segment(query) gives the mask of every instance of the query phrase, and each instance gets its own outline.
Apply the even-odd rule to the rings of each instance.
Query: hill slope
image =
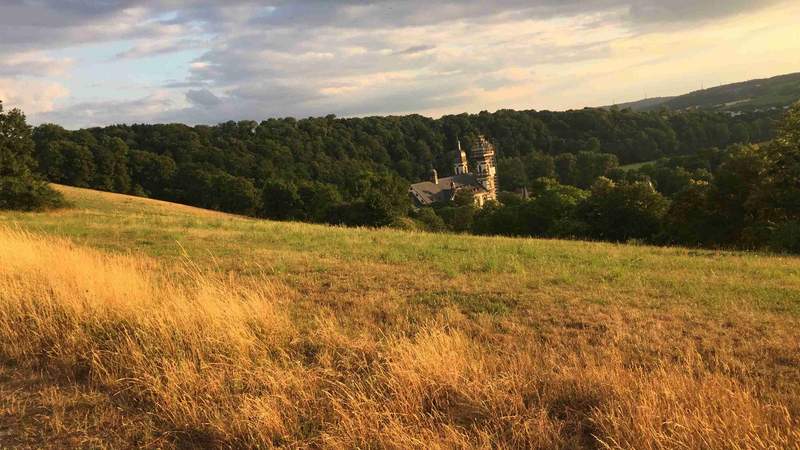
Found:
[[[646,111],[664,108],[672,110],[700,109],[736,112],[749,112],[757,110],[782,109],[800,101],[800,73],[793,73],[765,79],[758,79],[715,87],[696,91],[681,96],[652,98],[616,105],[620,108],[629,108],[635,111]]]
[[[482,447],[595,448],[602,442],[627,447],[797,446],[800,441],[800,347],[800,259],[773,256],[575,242],[443,235],[260,221],[127,196],[60,187],[75,208],[51,213],[0,213],[0,381],[0,442],[5,446],[217,447],[288,446],[420,448]]]

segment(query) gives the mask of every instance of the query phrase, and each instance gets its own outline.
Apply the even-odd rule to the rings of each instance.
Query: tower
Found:
[[[455,175],[459,175],[469,173],[468,162],[467,156],[466,152],[462,149],[460,140],[458,140],[458,154],[455,161],[454,172]]]
[[[494,146],[482,135],[472,144],[471,153],[472,159],[475,161],[476,167],[475,175],[477,180],[488,193],[487,198],[489,199],[496,200],[496,187],[497,183],[496,170],[496,154]]]

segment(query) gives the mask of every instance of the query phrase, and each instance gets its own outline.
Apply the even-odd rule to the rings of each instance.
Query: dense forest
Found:
[[[38,171],[53,182],[162,199],[241,214],[277,219],[351,225],[394,226],[488,234],[584,238],[618,241],[639,240],[654,243],[798,250],[796,212],[776,218],[754,206],[774,168],[776,133],[788,133],[777,125],[783,112],[763,112],[737,115],[706,112],[634,112],[630,110],[584,109],[564,112],[503,110],[493,113],[450,115],[436,120],[417,115],[397,117],[278,119],[221,123],[215,126],[157,125],[120,125],[71,131],[54,124],[41,125],[29,132]],[[479,210],[464,195],[436,208],[413,209],[407,193],[408,184],[426,178],[433,167],[443,174],[450,173],[457,140],[468,141],[479,134],[485,135],[497,146],[501,201]],[[529,199],[514,194],[524,188],[531,194]],[[650,162],[634,170],[621,165]]]

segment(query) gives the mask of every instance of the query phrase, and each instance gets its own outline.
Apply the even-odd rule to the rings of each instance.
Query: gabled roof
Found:
[[[473,174],[461,174],[448,177],[440,178],[438,184],[428,181],[412,184],[409,191],[417,202],[424,206],[430,205],[434,203],[445,202],[452,200],[458,190],[468,189],[474,192],[485,191],[482,185],[480,185]]]

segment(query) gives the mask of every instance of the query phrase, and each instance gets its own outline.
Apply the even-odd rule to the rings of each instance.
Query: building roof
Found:
[[[412,184],[410,188],[411,194],[418,203],[424,206],[430,205],[434,203],[445,202],[452,200],[458,190],[469,189],[475,192],[486,191],[478,182],[474,175],[467,173],[443,178],[439,178],[438,184],[428,181]]]

